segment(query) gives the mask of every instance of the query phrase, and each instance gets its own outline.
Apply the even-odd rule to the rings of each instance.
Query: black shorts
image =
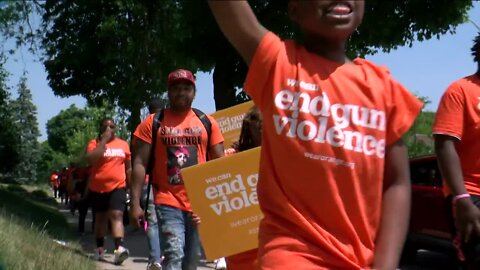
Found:
[[[88,196],[92,206],[92,210],[98,213],[105,212],[109,210],[118,210],[123,212],[125,209],[127,196],[126,198],[126,189],[124,188],[114,189],[114,190],[110,192],[101,193],[90,191]]]

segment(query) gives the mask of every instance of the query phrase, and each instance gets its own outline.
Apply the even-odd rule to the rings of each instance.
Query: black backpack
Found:
[[[158,130],[164,117],[164,108],[159,112],[155,113],[153,120],[152,129],[152,142],[150,152],[149,160],[147,165],[146,172],[149,176],[147,191],[146,203],[144,211],[145,211],[145,217],[147,217],[147,207],[149,200],[150,193],[152,184],[152,174],[155,161],[155,154],[154,156],[156,146]],[[210,145],[210,139],[212,131],[212,125],[207,115],[200,110],[192,107],[192,109],[198,118],[199,118],[203,125],[207,133],[207,143],[206,160],[209,160],[208,155],[208,148]]]

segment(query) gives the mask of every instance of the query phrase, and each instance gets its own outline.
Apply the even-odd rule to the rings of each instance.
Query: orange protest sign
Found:
[[[248,111],[255,104],[251,101],[250,101],[225,109],[216,112],[210,115],[215,118],[222,132],[224,139],[224,147],[227,148],[231,147],[232,143],[238,140],[240,133],[244,116]]]
[[[259,223],[263,216],[258,205],[257,190],[258,173],[260,156],[260,147],[227,157],[210,161],[206,163],[182,169],[182,175],[193,210],[203,221],[199,226],[199,231],[207,258],[211,260],[239,253],[256,248],[258,244],[258,229]]]

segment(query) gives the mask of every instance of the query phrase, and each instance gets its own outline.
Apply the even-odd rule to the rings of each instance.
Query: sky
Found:
[[[477,70],[470,52],[473,43],[472,41],[479,31],[472,23],[468,22],[457,27],[455,34],[446,34],[437,39],[421,42],[416,42],[410,47],[401,47],[389,53],[378,53],[372,56],[365,57],[379,65],[387,66],[394,78],[400,82],[415,94],[428,97],[431,103],[425,108],[430,111],[436,111],[441,96],[450,83],[462,77],[472,74]],[[32,91],[33,101],[37,108],[37,117],[41,134],[40,141],[46,140],[46,125],[47,121],[58,114],[61,110],[65,110],[72,104],[78,107],[84,107],[86,103],[85,99],[79,96],[64,98],[56,97],[48,84],[47,76],[43,64],[36,61],[34,57],[25,51],[20,51],[7,62],[5,68],[11,73],[9,84],[12,88],[12,98],[16,98],[16,87],[22,74],[26,72],[29,87]],[[213,88],[212,73],[197,73],[197,95],[192,105],[208,114],[215,111],[213,95]],[[475,2],[468,16],[480,26],[480,2]]]

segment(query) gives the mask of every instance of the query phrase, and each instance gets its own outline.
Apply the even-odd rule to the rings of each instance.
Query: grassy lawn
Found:
[[[91,270],[95,269],[94,263],[86,258],[82,253],[80,245],[73,241],[73,236],[66,220],[56,209],[55,202],[49,199],[47,194],[38,190],[32,191],[28,188],[6,186],[0,186],[0,270],[6,269],[25,270],[36,269],[34,270],[68,269]],[[68,246],[61,245],[53,241],[55,239],[63,240],[68,242]]]

